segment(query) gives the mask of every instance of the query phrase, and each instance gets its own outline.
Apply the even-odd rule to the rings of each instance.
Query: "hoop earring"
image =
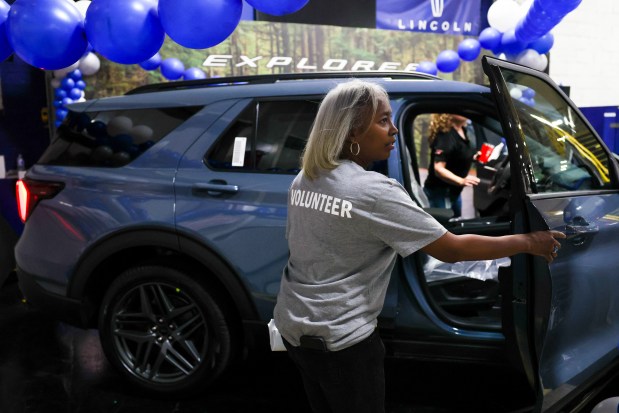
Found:
[[[358,142],[351,142],[350,145],[349,149],[352,155],[355,156],[359,155],[360,151],[360,146]],[[355,144],[357,145],[356,150],[356,151],[357,152],[353,151],[353,144]]]

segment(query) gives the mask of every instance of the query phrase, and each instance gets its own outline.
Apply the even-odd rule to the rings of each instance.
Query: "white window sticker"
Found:
[[[233,151],[232,164],[233,167],[244,167],[245,154],[247,139],[246,137],[236,137],[235,139]]]

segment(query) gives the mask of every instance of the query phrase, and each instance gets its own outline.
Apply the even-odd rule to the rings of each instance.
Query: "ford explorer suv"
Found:
[[[250,357],[268,349],[267,323],[271,320],[282,271],[289,255],[285,235],[288,187],[300,169],[299,160],[320,101],[335,84],[357,77],[381,84],[390,95],[394,123],[400,131],[390,158],[370,168],[400,182],[416,202],[455,234],[504,235],[551,229],[566,233],[560,254],[550,265],[540,257],[522,254],[499,260],[447,264],[419,252],[400,259],[394,269],[378,327],[390,357],[473,363],[499,363],[510,365],[532,390],[525,407],[537,412],[565,411],[599,387],[617,366],[619,327],[619,173],[617,161],[572,101],[544,73],[486,56],[482,62],[490,86],[443,80],[419,73],[340,72],[292,74],[198,80],[142,86],[124,95],[74,104],[42,157],[17,184],[18,208],[26,227],[15,249],[19,286],[30,303],[66,323],[98,330],[106,356],[119,373],[133,385],[161,394],[183,394],[212,383],[250,350]],[[485,143],[494,147],[487,161],[473,165],[481,182],[465,198],[467,215],[454,220],[448,211],[429,207],[422,190],[429,159],[427,132],[431,113],[457,113],[470,119],[469,136],[478,148]]]

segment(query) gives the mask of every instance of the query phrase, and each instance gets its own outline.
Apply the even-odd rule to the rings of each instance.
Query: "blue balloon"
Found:
[[[191,67],[185,71],[183,76],[184,80],[190,80],[205,79],[206,75],[204,71],[196,67]]]
[[[535,0],[534,2],[537,7],[545,10],[548,14],[552,16],[556,16],[560,20],[567,14],[576,8],[580,4],[582,0]]]
[[[140,150],[138,146],[136,145],[131,145],[127,147],[126,146],[125,150],[130,156],[133,159],[137,157],[140,153]]]
[[[503,33],[501,41],[501,45],[503,52],[507,54],[516,55],[525,50],[526,45],[518,40],[515,35],[515,31],[513,29]]]
[[[69,98],[70,97],[66,97],[61,100],[63,106],[66,106],[73,103],[73,99]]]
[[[87,132],[92,136],[96,138],[103,138],[107,136],[107,127],[105,123],[101,121],[97,120],[88,124],[86,128]]]
[[[530,88],[527,88],[522,91],[522,97],[526,99],[533,99],[535,96],[535,90],[534,90]]]
[[[496,29],[491,27],[488,27],[481,32],[479,36],[479,42],[482,47],[489,50],[493,50],[500,46],[501,41],[502,33]]]
[[[467,61],[472,61],[476,59],[479,55],[481,50],[480,42],[477,40],[472,38],[468,38],[459,43],[458,50],[458,54],[461,59]]]
[[[80,99],[82,96],[82,90],[76,87],[69,91],[69,95],[68,95],[71,99],[76,100]]]
[[[240,20],[242,12],[242,0],[211,0],[207,1],[185,0],[159,0],[159,16],[163,27],[170,38],[182,46],[194,49],[203,49],[212,47],[224,41],[236,28]]]
[[[160,67],[162,58],[158,52],[153,55],[153,56],[146,60],[140,63],[139,62],[140,68],[141,67],[146,70],[154,70]]]
[[[434,62],[426,61],[421,61],[418,65],[416,69],[417,72],[424,73],[437,76],[438,72],[437,68]]]
[[[85,29],[89,40],[95,50],[113,62],[125,64],[136,64],[142,62],[157,53],[163,44],[165,38],[165,34],[158,17],[157,8],[157,3],[151,0],[96,0],[91,3],[86,13]]]
[[[68,113],[68,110],[62,108],[58,108],[55,113],[56,115],[56,119],[60,120],[64,120]]]
[[[535,49],[538,53],[543,54],[548,53],[552,47],[554,43],[554,35],[549,32],[544,35],[538,39],[529,44],[528,48]]]
[[[111,149],[110,144],[111,146],[111,140],[107,134],[103,134],[101,135],[96,137],[95,141],[97,145],[106,146],[110,147],[110,151]]]
[[[64,106],[61,99],[57,99],[53,101],[53,106],[57,108],[62,107]]]
[[[61,87],[68,92],[69,91],[75,87],[75,81],[69,77],[66,77],[61,80]]]
[[[67,67],[75,63],[81,58],[87,47],[87,42],[81,14],[72,2],[64,0],[17,0],[10,8],[6,27],[9,41],[17,55],[30,65],[47,70],[55,70]]]
[[[75,82],[75,87],[81,90],[84,90],[86,88],[86,84],[83,80],[79,80]]]
[[[531,5],[524,18],[520,20],[515,29],[515,35],[520,42],[527,44],[535,41],[547,33],[562,20],[565,15],[579,4],[581,0],[553,1],[541,1],[535,0]]]
[[[455,71],[458,67],[460,63],[460,59],[458,53],[452,50],[445,50],[440,52],[436,60],[436,65],[439,71],[443,72],[448,73]]]
[[[67,76],[75,81],[82,79],[82,74],[80,70],[78,69],[76,69],[71,72],[67,74]]]
[[[268,14],[272,15],[279,16],[296,12],[302,8],[307,4],[309,0],[280,0],[276,1],[270,0],[247,0],[247,3],[259,11]]]
[[[124,151],[132,145],[133,145],[133,139],[131,135],[125,134],[119,134],[111,138],[111,146],[114,151]]]
[[[0,61],[4,60],[12,54],[13,54],[13,49],[9,41],[6,28],[6,24],[8,17],[10,7],[4,0],[0,0]]]
[[[175,58],[167,58],[161,62],[160,70],[163,76],[167,79],[172,80],[176,80],[182,77],[185,70],[184,65],[179,59]]]
[[[54,95],[57,100],[61,100],[66,97],[68,96],[67,91],[62,88],[56,88],[54,92]]]

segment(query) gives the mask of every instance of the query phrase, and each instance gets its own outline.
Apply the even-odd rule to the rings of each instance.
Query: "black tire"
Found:
[[[223,308],[204,286],[181,271],[161,266],[142,266],[125,271],[112,283],[103,300],[99,318],[99,328],[103,349],[110,363],[126,378],[143,389],[161,395],[171,395],[190,394],[216,379],[230,363],[232,355],[231,326]]]

